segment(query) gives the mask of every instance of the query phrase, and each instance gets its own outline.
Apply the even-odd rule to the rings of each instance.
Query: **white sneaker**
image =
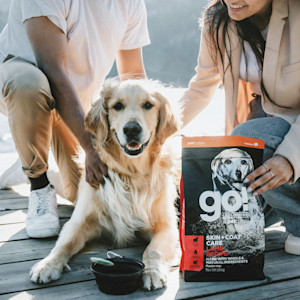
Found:
[[[26,230],[28,235],[33,238],[43,238],[57,236],[59,232],[60,228],[59,219],[57,209],[56,194],[54,188],[50,183],[47,186],[41,189],[31,191],[29,198],[29,203],[27,215],[26,220]]]
[[[12,187],[12,186],[24,183],[29,183],[29,179],[28,178],[24,173],[22,169],[22,167],[20,159],[17,160],[17,161],[2,174],[0,178],[0,189],[7,189]]]
[[[285,252],[289,253],[290,254],[296,255],[300,255],[300,237],[297,237],[291,234],[289,234],[285,243]]]

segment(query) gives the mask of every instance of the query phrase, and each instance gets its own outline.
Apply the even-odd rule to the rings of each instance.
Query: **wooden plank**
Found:
[[[15,241],[7,242],[0,243],[0,265],[3,264],[12,263],[30,260],[36,260],[41,259],[48,255],[56,243],[57,237],[45,239],[31,239]],[[94,239],[93,241],[87,243],[83,251],[88,253],[92,251],[98,251],[99,247],[104,247],[104,249],[109,249],[113,248],[106,245],[109,243],[105,243],[105,240],[98,239]],[[137,240],[136,246],[145,244],[142,242]]]
[[[7,210],[3,211],[0,211],[0,225],[14,224],[19,223],[24,223],[26,218],[27,210]]]
[[[16,262],[24,260],[33,259],[39,259],[45,257],[50,251],[54,245],[56,238],[48,239],[29,239],[24,229],[24,223],[18,224],[13,224],[5,226],[0,226],[0,241],[2,238],[2,242],[0,244],[0,263]],[[284,248],[284,242],[286,237],[282,235],[281,231],[275,230],[266,232],[266,247],[267,251],[274,251],[275,249],[279,250]],[[66,214],[70,212],[69,209],[72,207],[66,206]],[[99,243],[96,239],[90,244],[94,243],[95,244]],[[3,215],[0,219],[0,224],[3,217]],[[68,220],[62,220],[63,223]],[[6,241],[11,241],[7,244]]]
[[[5,272],[2,276],[0,284],[0,294],[4,294],[12,292],[18,292],[36,289],[42,288],[45,286],[35,284],[30,281],[29,274],[30,269],[33,265],[35,261],[30,261],[26,262],[22,262],[5,265],[1,265],[1,274],[4,270]],[[61,280],[49,284],[46,286],[54,286],[71,282],[77,282],[85,280],[91,280],[93,275],[88,268],[83,269],[76,269],[70,273],[70,276],[63,276]]]
[[[0,300],[6,300],[10,299],[19,300],[28,300],[37,299],[41,300],[46,299],[58,299],[63,300],[72,299],[86,299],[84,300],[92,299],[111,300],[120,299],[124,300],[145,299],[160,299],[171,300],[175,297],[169,297],[168,289],[162,289],[158,291],[152,291],[148,292],[141,290],[139,290],[131,294],[119,296],[105,294],[98,290],[98,287],[95,280],[88,281],[47,288],[40,289],[36,290],[32,290],[27,292],[14,293],[6,295],[0,296]]]
[[[179,277],[179,289],[176,295],[176,299],[182,299],[207,295],[211,295],[222,292],[235,290],[253,286],[257,286],[271,282],[275,282],[281,280],[294,279],[299,277],[300,263],[299,257],[287,254],[282,251],[274,251],[266,253],[265,275],[268,279],[261,281],[254,281],[232,282],[216,282],[184,282],[181,275]],[[5,264],[1,265],[0,272],[0,293],[8,293],[33,289],[42,288],[46,286],[33,284],[29,279],[28,273],[31,267],[37,261],[26,261],[17,263]],[[89,257],[97,255],[104,258],[108,249],[100,245],[98,248],[89,250],[74,257],[69,263],[73,271],[63,274],[62,278],[55,282],[50,283],[47,287],[60,285],[70,283],[79,282],[92,279],[93,277],[89,268]],[[117,249],[113,250],[122,255],[129,257],[141,258],[145,247]],[[176,271],[178,277],[178,268]]]
[[[23,291],[31,289],[37,289],[44,288],[46,285],[38,285],[30,281],[29,274],[30,269],[38,260],[28,261],[1,265],[0,272],[0,294]],[[92,250],[90,249],[86,252],[78,255],[71,259],[68,265],[71,267],[72,271],[64,273],[60,280],[47,284],[46,287],[55,286],[68,283],[80,282],[93,279],[94,276],[89,267],[90,263],[89,258],[92,256],[106,257],[106,253],[108,249],[101,245],[96,249]],[[116,249],[117,253],[129,257],[141,258],[144,247],[138,247],[138,248]]]
[[[22,195],[21,195],[12,190],[0,190],[0,205],[2,200],[17,198],[25,198],[28,196]]]
[[[54,245],[56,238],[39,240],[28,239],[24,227],[24,223],[12,224],[16,222],[24,222],[26,215],[26,209],[22,210],[12,210],[0,212],[0,224],[7,224],[0,226],[0,247],[0,295],[0,299],[32,299],[33,295],[38,299],[49,299],[53,297],[60,299],[94,299],[100,297],[104,299],[115,299],[115,296],[104,295],[98,289],[92,273],[89,269],[89,257],[98,255],[105,258],[107,249],[111,251],[111,247],[102,244],[95,240],[87,245],[83,252],[73,258],[69,263],[73,271],[63,274],[61,279],[48,285],[36,285],[30,281],[28,273],[33,264],[48,254]],[[299,258],[276,250],[283,249],[286,236],[281,228],[271,228],[266,231],[266,250],[271,252],[266,253],[265,268],[265,273],[268,279],[261,281],[235,282],[206,282],[190,283],[184,282],[181,275],[176,268],[170,275],[168,281],[170,287],[148,293],[141,289],[127,296],[121,296],[125,299],[184,299],[204,297],[217,294],[231,296],[238,292],[242,292],[262,288],[270,283],[274,284],[282,279],[286,282],[292,281],[299,276],[300,265]],[[122,255],[141,259],[145,246],[113,250]],[[8,206],[10,201],[22,203],[27,209],[27,197],[19,197],[0,201],[0,210],[3,206],[5,200]],[[73,207],[68,205],[59,207],[61,217],[70,215]],[[294,295],[298,295],[296,288]],[[68,220],[62,220],[63,224]]]
[[[27,197],[23,197],[19,196],[21,197],[16,197],[8,198],[0,200],[0,211],[12,210],[23,209],[27,209],[28,207],[28,199]]]
[[[12,210],[23,209],[27,209],[28,207],[28,197],[18,196],[20,197],[13,197],[0,200],[0,211]],[[58,204],[61,205],[66,205],[73,206],[73,203],[72,205],[70,201],[64,200],[60,197],[58,197]]]
[[[20,224],[1,225],[0,228],[0,242],[12,241],[17,240],[28,239],[28,236],[25,231],[25,224],[23,223],[18,223]]]
[[[232,292],[228,293],[224,293],[207,297],[203,297],[195,298],[193,299],[217,300],[244,299],[260,300],[271,299],[283,300],[293,299],[300,299],[300,278],[295,279],[287,281],[283,281],[262,286]]]
[[[25,230],[25,223],[20,223],[16,224],[0,225],[0,242],[23,240],[24,240],[29,238]],[[69,219],[60,219],[60,225],[63,226],[68,220]]]
[[[0,196],[8,194],[7,195],[14,193],[16,192],[14,190],[9,188],[10,189],[0,189]]]
[[[231,282],[200,282],[196,283],[186,282],[180,282],[180,289],[176,295],[176,299],[189,299],[195,297],[213,295],[219,293],[247,288],[253,286],[259,286],[268,284],[272,282],[283,280],[298,278],[300,270],[300,262],[299,257],[293,255],[289,255],[281,251],[266,252],[266,256],[264,272],[266,276],[266,280],[259,281]],[[222,298],[227,300],[227,297]]]
[[[30,239],[17,241],[7,242],[0,243],[0,264],[5,264],[24,261],[29,260],[41,259],[48,255],[54,246],[57,239],[53,238],[51,239]]]
[[[15,195],[15,197],[28,197],[28,196],[30,192],[30,188],[29,184],[23,183],[25,184],[16,185],[11,188],[2,190],[0,190],[0,196],[7,195]],[[0,202],[1,204],[1,200]]]
[[[36,290],[32,290],[28,292],[24,292],[16,293],[0,296],[0,300],[8,299],[21,300],[30,300],[34,298],[39,299],[52,299],[56,297],[58,299],[84,299],[86,300],[99,298],[104,300],[109,299],[116,299],[116,296],[106,295],[99,291],[94,280],[54,287],[45,288]],[[216,295],[205,297],[200,296],[192,299],[220,300],[240,299],[239,300],[245,299],[262,300],[275,298],[279,300],[300,299],[300,279],[294,279],[296,280],[285,281],[268,285],[245,289],[227,293],[223,293]],[[121,296],[117,296],[122,299],[163,299],[170,300],[175,298],[178,299],[190,299],[192,298],[180,298],[176,295],[177,289],[169,285],[169,287],[156,291],[144,292],[146,291],[139,290],[132,294]],[[172,293],[167,293],[172,289]]]
[[[27,207],[26,209],[18,210],[12,210],[0,211],[0,225],[11,224],[20,223],[24,223],[26,218],[27,211]],[[58,205],[58,214],[60,218],[70,218],[72,214],[74,207],[75,206],[67,205]]]
[[[18,194],[14,192],[9,192],[9,190],[5,190],[5,193],[2,189],[1,191],[2,193],[0,195],[0,204],[2,204],[2,201],[9,199],[21,199],[19,198],[24,199],[22,198],[29,199],[26,196]]]

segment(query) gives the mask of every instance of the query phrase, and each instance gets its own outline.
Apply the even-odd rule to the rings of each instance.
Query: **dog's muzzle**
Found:
[[[228,183],[232,184],[237,183],[242,184],[243,182],[243,180],[241,179],[236,180],[232,178],[229,176],[224,176],[224,177]]]
[[[124,127],[123,128],[123,133],[126,138],[126,145],[122,145],[119,140],[116,133],[116,135],[117,139],[120,145],[124,150],[125,153],[130,156],[136,156],[142,153],[143,151],[147,146],[150,140],[150,139],[145,143],[142,144],[141,141],[142,131],[142,127],[135,121],[131,121],[127,123],[126,123]]]

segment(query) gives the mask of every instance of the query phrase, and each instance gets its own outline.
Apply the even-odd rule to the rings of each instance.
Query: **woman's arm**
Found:
[[[193,120],[197,115],[200,112],[206,107],[212,98],[217,88],[221,81],[221,75],[217,63],[217,58],[213,59],[212,56],[214,52],[211,48],[209,44],[211,39],[208,35],[208,22],[203,27],[201,33],[201,38],[199,51],[198,58],[198,63],[196,69],[196,73],[192,79],[190,80],[188,88],[182,97],[179,101],[180,105],[183,109],[182,113],[183,119],[183,127]]]

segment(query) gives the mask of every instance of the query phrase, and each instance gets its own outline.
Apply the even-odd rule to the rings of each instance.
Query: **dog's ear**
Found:
[[[249,173],[253,172],[254,170],[254,164],[252,158],[250,161],[250,165],[249,163],[250,167],[250,172]]]
[[[113,80],[105,80],[104,84],[100,94],[100,98],[94,103],[85,118],[85,128],[95,136],[97,136],[97,138],[102,144],[106,141],[108,134],[109,129],[108,116],[107,103],[112,94],[112,90]]]
[[[156,129],[156,133],[157,139],[161,145],[162,144],[163,144],[166,139],[173,134],[179,130],[180,130],[180,126],[179,119],[178,117],[177,119],[172,110],[169,102],[168,99],[159,92],[154,92],[152,96],[159,100],[161,105],[160,107],[158,120],[158,124]]]
[[[100,95],[100,99],[93,104],[91,109],[88,113],[85,118],[85,125],[86,129],[96,136],[98,140],[103,144],[107,139],[108,134],[109,130],[108,113],[107,104],[112,95],[114,88],[116,88],[120,81],[115,77],[106,80],[103,85]]]
[[[247,175],[254,171],[254,164],[252,159],[249,155],[250,159],[248,161],[248,170]]]
[[[85,118],[85,128],[95,136],[102,142],[104,143],[106,141],[108,133],[108,120],[107,111],[105,103],[105,98],[102,97],[93,104],[91,109],[88,113]]]
[[[220,155],[218,155],[212,160],[211,164],[211,168],[212,172],[216,174],[219,168],[219,166],[221,162]]]

